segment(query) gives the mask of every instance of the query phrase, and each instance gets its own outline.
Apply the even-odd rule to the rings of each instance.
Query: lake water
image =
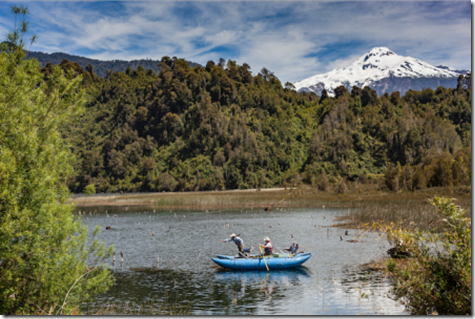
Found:
[[[405,314],[403,305],[387,296],[390,290],[389,279],[361,268],[362,264],[381,258],[390,247],[386,239],[375,233],[364,233],[360,230],[349,229],[349,236],[344,235],[345,229],[327,227],[337,222],[331,219],[348,213],[347,209],[300,208],[266,212],[261,209],[214,211],[180,211],[154,212],[151,208],[131,207],[88,207],[81,218],[91,232],[98,224],[104,229],[97,238],[115,247],[117,262],[109,261],[117,283],[107,292],[96,297],[95,301],[83,306],[89,310],[108,303],[126,304],[131,307],[156,307],[152,303],[186,308],[191,314],[201,315],[220,314],[245,315],[312,315]],[[312,257],[302,266],[291,270],[264,272],[257,271],[239,272],[223,270],[214,264],[211,259],[217,255],[236,255],[237,249],[233,242],[223,244],[222,239],[228,238],[231,233],[241,234],[246,247],[254,246],[254,252],[258,251],[257,245],[262,244],[264,237],[269,236],[276,252],[289,247],[294,240],[299,243],[301,250],[312,253]],[[365,242],[349,243],[349,239],[357,239]],[[124,263],[120,262],[120,251],[124,256]],[[112,230],[104,230],[109,225]]]

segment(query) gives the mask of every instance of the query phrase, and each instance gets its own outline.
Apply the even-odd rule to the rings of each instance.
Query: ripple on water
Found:
[[[191,313],[200,315],[215,314],[313,315],[352,314],[404,314],[404,307],[386,296],[390,288],[387,278],[363,270],[357,266],[383,256],[389,245],[375,234],[350,229],[349,236],[344,235],[345,230],[329,227],[334,217],[348,213],[348,209],[291,209],[271,212],[234,210],[204,213],[200,212],[152,212],[148,209],[130,207],[127,212],[115,207],[96,207],[98,213],[82,220],[92,231],[97,224],[104,229],[98,238],[115,247],[116,254],[124,253],[124,264],[120,265],[120,259],[111,267],[117,282],[108,292],[96,297],[95,302],[85,305],[91,309],[108,302],[142,304],[147,308],[168,305],[187,305]],[[235,255],[237,249],[233,243],[221,243],[232,233],[241,234],[246,247],[254,246],[255,252],[265,236],[270,237],[276,250],[287,248],[296,240],[303,251],[312,252],[312,257],[301,267],[292,270],[264,272],[255,271],[241,272],[223,271],[211,261],[211,257],[221,254]],[[349,238],[365,241],[361,243],[348,243]],[[107,208],[109,215],[118,214],[117,218],[107,217],[104,212]],[[105,230],[105,226],[111,226],[112,230]],[[157,256],[160,262],[157,270]],[[345,239],[341,242],[340,235]]]

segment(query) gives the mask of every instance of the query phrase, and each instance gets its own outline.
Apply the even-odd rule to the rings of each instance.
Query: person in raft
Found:
[[[235,244],[237,245],[239,253],[244,255],[244,247],[243,240],[238,236],[233,233],[234,234],[231,234],[230,238],[221,241],[223,242],[227,242],[234,241]]]
[[[289,249],[285,249],[287,250],[292,254],[296,254],[299,248],[299,244],[297,242],[293,242],[293,243],[290,247]]]
[[[264,248],[265,251],[264,255],[268,256],[273,254],[273,247],[271,242],[268,236],[264,238],[265,244],[266,245],[258,245],[263,248]]]

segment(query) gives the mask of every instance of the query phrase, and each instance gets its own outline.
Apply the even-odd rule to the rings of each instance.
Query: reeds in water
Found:
[[[373,201],[369,201],[359,204],[357,208],[352,210],[346,216],[340,216],[337,220],[344,222],[335,226],[354,228],[359,228],[366,224],[371,224],[374,222],[380,222],[387,223],[394,222],[406,229],[413,229],[417,228],[422,230],[433,229],[442,226],[442,221],[433,206],[431,206],[426,198],[419,196],[411,196],[395,195],[389,196],[385,200]],[[460,197],[456,203],[463,208],[467,210],[467,217],[471,217],[471,198],[466,197]]]
[[[428,227],[431,223],[438,223],[436,215],[431,206],[427,203],[427,199],[437,196],[449,197],[458,199],[457,204],[471,212],[471,187],[442,187],[413,192],[394,192],[382,191],[377,184],[366,184],[362,185],[355,183],[348,183],[348,189],[343,193],[331,188],[327,191],[319,191],[316,187],[306,186],[286,190],[258,191],[247,190],[227,191],[132,194],[108,197],[106,202],[97,201],[97,198],[87,200],[84,205],[110,205],[114,206],[129,205],[145,206],[158,211],[178,210],[182,211],[191,210],[212,211],[228,209],[261,209],[268,208],[269,214],[278,208],[301,207],[330,208],[334,207],[351,209],[349,215],[340,217],[346,227],[358,227],[365,223],[371,223],[377,221],[396,222],[400,221],[410,228],[418,227],[423,228]]]

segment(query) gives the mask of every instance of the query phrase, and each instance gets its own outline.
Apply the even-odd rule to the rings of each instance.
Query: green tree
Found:
[[[329,188],[329,180],[325,172],[322,172],[319,176],[317,180],[317,188],[322,191],[327,191]]]
[[[294,85],[290,82],[286,82],[285,84],[285,88],[290,90],[294,90],[296,89],[295,85]]]
[[[339,98],[341,96],[346,93],[348,93],[348,91],[346,87],[342,85],[338,86],[338,87],[334,89],[335,97],[335,98]]]
[[[84,192],[84,193],[88,195],[92,195],[96,193],[96,192],[94,184],[89,184],[89,185],[85,187]]]
[[[398,246],[411,256],[403,266],[396,267],[391,259],[386,266],[393,277],[393,294],[396,299],[403,298],[407,309],[414,315],[428,315],[432,314],[447,315],[471,315],[471,269],[471,220],[467,217],[467,212],[454,204],[452,199],[435,197],[429,201],[437,210],[442,226],[424,232],[420,230],[408,231],[395,224],[385,225],[377,225],[376,228],[386,232],[390,241],[402,244]]]
[[[470,72],[465,75],[460,74],[457,80],[457,90],[459,91],[464,90],[471,89],[471,72]]]
[[[2,50],[0,56],[0,145],[0,313],[8,315],[15,314],[69,314],[79,307],[80,303],[95,294],[105,291],[112,283],[111,273],[99,264],[106,255],[105,247],[96,241],[86,249],[87,231],[72,214],[72,206],[65,203],[68,198],[67,179],[72,173],[71,163],[72,157],[69,145],[61,138],[59,127],[82,112],[83,94],[77,90],[82,77],[68,80],[59,66],[54,67],[48,84],[44,82],[37,60],[24,60],[23,38],[27,31],[27,23],[23,21],[7,38],[16,45],[15,50]],[[24,15],[28,14],[25,7],[13,7],[13,13]]]
[[[324,89],[322,91],[320,100],[321,102],[324,101],[324,100],[329,98],[327,91]]]
[[[335,88],[335,98],[329,98],[325,89],[320,99],[315,93],[297,92],[287,83],[283,86],[277,77],[265,68],[255,77],[246,63],[240,66],[234,61],[207,62],[206,67],[193,67],[183,59],[164,57],[160,63],[160,73],[156,75],[130,72],[130,76],[123,72],[108,73],[108,79],[87,81],[90,71],[81,69],[73,63],[62,63],[66,69],[84,77],[82,85],[88,92],[87,112],[81,120],[65,127],[62,132],[73,145],[73,151],[77,156],[76,175],[67,182],[73,192],[82,192],[86,185],[94,183],[98,190],[106,192],[127,191],[156,191],[161,173],[168,172],[177,182],[175,191],[203,189],[248,188],[260,183],[261,172],[266,171],[265,187],[278,187],[298,175],[285,173],[292,169],[300,175],[308,166],[316,176],[323,171],[332,179],[331,184],[343,177],[351,183],[362,174],[383,174],[388,167],[389,188],[395,187],[399,191],[441,186],[434,176],[436,158],[432,166],[425,163],[428,157],[448,151],[454,158],[461,146],[471,149],[471,90],[457,90],[440,87],[436,90],[409,91],[403,97],[397,92],[379,97],[374,89],[353,87],[350,94],[344,86]],[[446,172],[452,171],[452,185],[470,185],[470,178],[464,178],[464,164],[470,172],[471,153],[460,162],[447,163],[439,167]],[[192,159],[200,156],[208,158],[211,166],[205,175],[201,169],[187,170]],[[52,71],[52,66],[45,66],[43,73],[47,82]],[[308,184],[310,180],[306,173],[301,175]],[[401,162],[400,172],[392,167]]]

